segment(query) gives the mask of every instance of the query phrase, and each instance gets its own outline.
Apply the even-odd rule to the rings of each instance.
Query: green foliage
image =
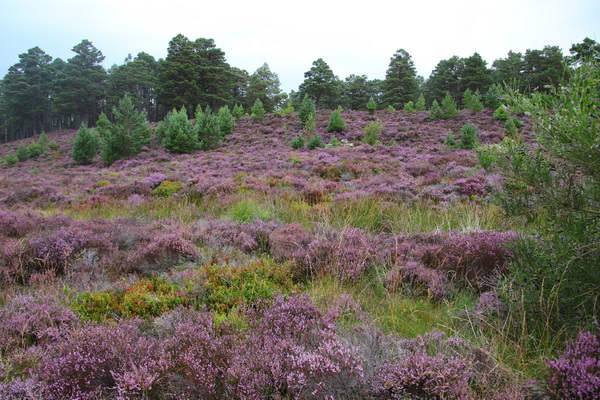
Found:
[[[87,164],[91,163],[96,154],[99,147],[98,139],[95,134],[82,123],[82,124],[76,135],[71,154],[72,159],[79,164]]]
[[[328,147],[337,147],[341,146],[341,142],[337,139],[335,135],[332,135],[328,144]]]
[[[42,153],[42,149],[38,142],[37,143],[34,139],[28,146],[27,148],[28,156],[33,159],[39,157]]]
[[[340,111],[336,110],[334,110],[330,116],[328,125],[326,129],[327,132],[341,132],[346,129],[346,125],[340,113]]]
[[[58,149],[58,145],[56,141],[55,140],[51,140],[48,146],[52,151],[53,149],[53,151]]]
[[[304,139],[302,135],[300,134],[297,135],[291,142],[291,147],[295,149],[298,149],[304,147]]]
[[[199,108],[196,113],[196,128],[201,149],[205,151],[213,150],[218,148],[221,146],[222,138],[218,117],[212,113],[210,106],[207,106],[204,112]]]
[[[23,142],[21,142],[17,148],[16,152],[16,156],[17,156],[19,162],[23,162],[27,160],[29,156],[27,149]]]
[[[315,134],[315,135],[311,137],[311,139],[307,142],[306,147],[311,150],[315,149],[316,148],[321,148],[325,147],[325,144],[321,135],[319,134]]]
[[[457,147],[456,139],[454,134],[450,131],[448,131],[445,138],[444,143],[448,148],[453,148]]]
[[[463,95],[463,103],[466,108],[471,110],[474,115],[479,112],[484,108],[483,104],[481,100],[481,96],[478,90],[474,92],[467,88]]]
[[[551,91],[553,101],[562,106],[548,110],[530,97],[524,97],[516,92],[507,93],[509,102],[518,102],[533,117],[537,136],[536,144],[507,142],[493,162],[491,170],[505,175],[504,192],[498,196],[498,201],[509,215],[527,216],[532,220],[542,221],[540,237],[522,242],[516,250],[517,257],[511,268],[505,293],[510,298],[517,297],[525,302],[527,322],[537,329],[533,332],[538,338],[545,333],[549,339],[562,329],[592,324],[599,311],[600,275],[600,221],[599,217],[600,178],[600,112],[597,106],[597,86],[600,79],[599,63],[585,63],[572,72],[568,83]]]
[[[38,142],[40,146],[42,154],[43,152],[44,154],[47,150],[48,144],[48,138],[46,133],[44,132],[42,132],[39,138]]]
[[[121,100],[118,107],[113,107],[113,113],[115,120],[115,124],[110,124],[106,118],[101,116],[98,122],[99,132],[102,139],[102,158],[108,166],[118,159],[127,158],[134,156],[140,153],[142,148],[150,143],[150,138],[151,132],[144,112],[137,112],[130,96],[126,94]]]
[[[505,125],[504,126],[504,134],[509,137],[514,137],[515,135],[518,131],[517,122],[516,124],[515,120],[519,120],[515,117],[509,117],[506,121]]]
[[[183,189],[183,185],[178,181],[164,180],[153,191],[153,196],[158,197],[172,197],[176,193],[177,193]]]
[[[370,145],[374,145],[378,143],[380,136],[383,131],[383,125],[381,120],[377,119],[378,120],[372,121],[363,128],[362,139],[363,143]]]
[[[370,96],[368,103],[367,101],[366,107],[370,115],[376,114],[375,113],[377,107],[377,104],[372,96],[371,98]]]
[[[281,115],[289,115],[295,112],[295,111],[292,100],[288,100],[288,101],[285,108],[283,108],[280,112]]]
[[[388,105],[386,108],[386,110],[391,111],[395,111],[395,109],[392,105]]]
[[[224,106],[219,109],[217,116],[219,121],[220,131],[223,136],[231,134],[234,126],[234,120],[228,106]]]
[[[266,221],[272,218],[272,213],[262,204],[250,198],[246,198],[233,204],[228,211],[228,215],[235,221],[243,223],[248,223],[257,220],[261,220]]]
[[[404,105],[404,111],[411,113],[415,112],[415,109],[414,104],[411,100]]]
[[[187,115],[187,111],[184,106],[180,111],[174,110],[168,113],[157,129],[157,137],[161,138],[166,148],[175,153],[192,153],[200,147],[197,133]]]
[[[240,119],[244,114],[244,109],[240,104],[236,104],[233,109],[232,112],[232,114],[236,121]]]
[[[416,76],[416,70],[410,54],[403,49],[398,49],[390,61],[383,84],[383,100],[384,104],[391,105],[397,109],[402,107],[415,96],[418,88]]]
[[[492,84],[489,88],[484,97],[484,103],[485,107],[491,110],[496,110],[500,107],[501,103],[501,93],[500,89],[496,84]]]
[[[475,148],[478,144],[478,137],[477,135],[478,131],[476,127],[470,123],[466,123],[461,129],[461,133],[459,141],[459,147],[462,149],[471,149]]]
[[[421,92],[415,105],[415,110],[420,111],[425,111],[426,109],[426,101],[424,96],[422,92]]]
[[[258,97],[251,108],[251,112],[252,112],[251,116],[256,120],[261,120],[265,118],[266,112],[263,106],[262,102]]]
[[[506,106],[502,104],[496,109],[496,110],[494,114],[494,119],[499,120],[508,120],[508,119],[510,115],[508,110]]]
[[[456,103],[448,91],[445,96],[441,103],[442,113],[442,119],[452,119],[458,117],[458,111]]]
[[[314,102],[311,97],[306,94],[303,99],[301,105],[298,115],[301,123],[302,127],[305,127],[308,122],[312,117],[313,123],[316,117],[316,111]]]
[[[332,108],[338,103],[337,98],[339,95],[339,88],[337,79],[328,64],[321,58],[312,63],[311,69],[304,74],[305,79],[299,87],[299,92],[314,99],[315,108]]]
[[[437,120],[442,118],[442,109],[437,101],[438,100],[434,100],[430,108],[430,112],[428,118],[429,121]]]
[[[10,166],[15,164],[19,161],[17,155],[14,153],[16,152],[9,152],[9,153],[5,155],[4,159],[6,164]]]
[[[286,95],[280,91],[280,82],[277,74],[271,71],[268,64],[266,62],[253,73],[253,74],[248,77],[247,97],[250,101],[253,99],[260,99],[266,112],[272,113],[279,108]]]

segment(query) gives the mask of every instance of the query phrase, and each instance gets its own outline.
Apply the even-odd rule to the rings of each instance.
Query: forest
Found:
[[[112,118],[112,109],[126,92],[131,95],[139,112],[144,109],[150,122],[161,121],[172,108],[180,109],[184,105],[191,115],[197,107],[217,109],[225,105],[231,108],[238,104],[247,111],[259,98],[268,112],[279,110],[290,100],[297,107],[306,93],[315,99],[317,108],[364,110],[364,106],[372,96],[379,108],[393,107],[400,110],[409,101],[416,102],[422,93],[428,106],[436,99],[440,102],[447,91],[460,105],[466,89],[484,96],[495,86],[510,82],[523,90],[543,89],[548,85],[558,83],[564,76],[566,60],[578,60],[598,45],[594,40],[587,38],[570,49],[572,56],[566,58],[558,46],[546,46],[540,50],[527,50],[524,54],[509,51],[506,58],[493,61],[490,69],[478,53],[466,58],[455,56],[447,60],[441,60],[426,80],[417,75],[410,54],[400,48],[392,57],[384,79],[370,79],[364,75],[352,74],[343,80],[338,78],[323,59],[314,60],[297,92],[281,93],[279,77],[266,63],[251,74],[228,64],[224,52],[217,47],[213,39],[202,38],[191,40],[180,34],[169,41],[167,57],[158,60],[144,52],[128,57],[122,65],[114,65],[107,70],[102,65],[105,56],[87,39],[72,48],[74,56],[66,61],[53,58],[37,46],[19,55],[19,62],[12,66],[0,82],[0,143],[62,129],[78,128],[82,121],[89,127],[93,127],[102,111]]]
[[[211,39],[191,41],[179,34],[171,41],[165,61],[142,53],[106,71],[100,66],[102,54],[85,40],[74,48],[75,56],[66,62],[53,59],[36,48],[24,53],[2,81],[2,120],[5,143],[0,143],[0,398],[8,400],[121,399],[159,400],[232,399],[595,400],[600,392],[600,45],[587,37],[564,57],[556,46],[509,55],[488,67],[479,55],[441,61],[426,81],[417,76],[409,54],[400,49],[392,56],[384,81],[353,75],[341,82],[321,58],[313,62],[297,92],[281,93],[278,78],[266,63],[252,74],[229,66]]]

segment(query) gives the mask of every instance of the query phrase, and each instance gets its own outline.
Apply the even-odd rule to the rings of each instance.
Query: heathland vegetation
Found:
[[[418,81],[408,52],[395,52],[384,82],[354,75],[341,82],[322,59],[316,60],[297,93],[281,94],[277,77],[266,63],[253,74],[230,67],[211,39],[190,40],[178,34],[170,44],[167,59],[156,61],[144,52],[107,72],[100,67],[101,55],[87,40],[73,49],[78,55],[69,61],[53,60],[39,49],[30,50],[2,81],[2,121],[7,142],[0,146],[0,397],[4,399],[389,399],[597,399],[600,395],[600,327],[597,320],[600,296],[600,129],[598,44],[588,39],[574,47],[568,63],[554,46],[496,60],[489,70],[479,55],[442,61],[426,82]],[[68,81],[78,75],[102,81],[100,97],[86,104]],[[35,78],[48,94],[19,107],[21,83]],[[188,88],[186,75],[205,78]]]

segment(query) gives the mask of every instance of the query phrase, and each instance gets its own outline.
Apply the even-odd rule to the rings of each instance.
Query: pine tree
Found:
[[[260,99],[266,112],[271,113],[279,108],[286,95],[280,92],[280,82],[277,74],[271,71],[268,64],[265,63],[255,71],[249,78],[247,93],[247,97],[250,102],[253,99]]]
[[[477,129],[475,126],[470,123],[466,123],[461,129],[461,134],[459,144],[460,149],[473,149],[478,144]]]
[[[366,107],[370,115],[376,114],[375,113],[377,107],[377,104],[373,98],[374,97],[370,97],[368,103],[367,101]]]
[[[452,119],[458,117],[458,111],[456,103],[448,91],[446,95],[442,101],[441,105],[442,109],[442,119]]]
[[[315,105],[311,97],[306,94],[303,99],[301,105],[298,115],[302,126],[305,127],[308,120],[312,117],[313,121],[316,117]]]
[[[426,103],[425,98],[422,92],[421,92],[415,105],[415,110],[420,111],[425,111],[426,109]]]
[[[315,108],[334,108],[338,102],[339,92],[339,84],[337,79],[330,67],[322,58],[313,62],[311,69],[304,74],[305,79],[298,89],[300,93],[314,98],[315,104]]]
[[[99,146],[98,139],[95,134],[82,123],[76,135],[71,154],[72,159],[79,164],[87,164],[91,163],[97,152]]]
[[[19,162],[23,162],[27,160],[29,156],[28,153],[27,149],[23,142],[21,142],[17,148],[16,153],[17,158]]]
[[[203,112],[196,112],[196,129],[199,141],[202,150],[207,151],[216,149],[221,146],[222,138],[222,134],[220,129],[218,117],[214,115],[210,106],[207,106]]]
[[[180,111],[174,110],[169,113],[161,123],[161,129],[165,129],[163,134],[159,135],[164,137],[163,142],[166,148],[175,153],[192,153],[200,147],[198,140],[198,136],[196,131],[193,127],[191,122],[188,118],[187,111],[184,106]]]
[[[398,49],[391,59],[386,75],[386,79],[383,83],[383,103],[392,106],[396,109],[402,108],[404,104],[413,99],[418,88],[416,77],[416,69],[409,53],[402,49]]]
[[[256,120],[260,120],[264,119],[266,113],[262,102],[259,98],[256,98],[256,99],[251,109],[252,113],[252,117]]]
[[[328,125],[326,129],[327,132],[341,132],[346,129],[346,125],[339,111],[338,110],[334,110],[330,116]]]
[[[234,126],[234,120],[228,106],[224,106],[219,109],[217,116],[218,117],[221,134],[224,136],[231,134]]]

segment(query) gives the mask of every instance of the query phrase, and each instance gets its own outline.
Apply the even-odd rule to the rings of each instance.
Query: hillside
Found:
[[[365,112],[342,111],[348,130],[335,135],[341,146],[295,150],[289,145],[301,130],[297,115],[268,116],[261,122],[244,116],[218,150],[187,155],[170,154],[156,140],[137,157],[104,167],[99,156],[91,166],[76,165],[69,156],[75,130],[48,133],[57,146],[37,158],[0,167],[1,342],[0,391],[6,398],[33,398],[26,393],[41,393],[47,399],[84,398],[403,398],[477,398],[519,399],[543,389],[525,381],[542,368],[538,359],[531,367],[518,360],[527,356],[498,333],[486,337],[486,318],[503,313],[493,289],[512,254],[507,248],[527,226],[523,221],[505,218],[487,196],[501,179],[480,169],[474,150],[448,149],[444,142],[449,131],[459,138],[461,127],[469,121],[477,127],[480,144],[495,144],[503,140],[504,121],[496,121],[489,109],[475,114],[463,110],[457,119],[428,121],[426,112],[378,111],[374,117]],[[377,117],[384,124],[380,145],[361,144],[362,128]],[[324,131],[331,111],[319,111],[315,130],[329,143],[332,135]],[[532,121],[522,116],[521,136],[528,138]],[[0,146],[0,158],[17,148],[19,141]]]

